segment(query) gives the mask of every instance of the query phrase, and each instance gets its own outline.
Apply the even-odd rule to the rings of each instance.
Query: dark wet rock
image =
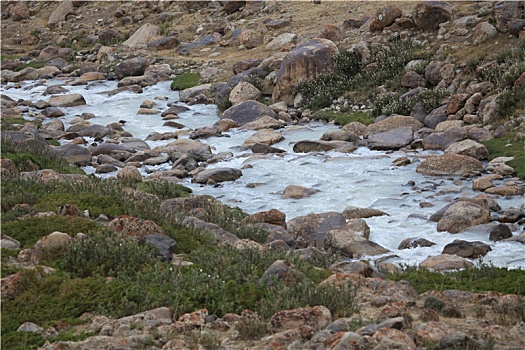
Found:
[[[481,242],[477,241],[470,242],[462,240],[454,240],[453,242],[446,245],[443,250],[442,254],[452,254],[460,256],[466,258],[474,259],[485,256],[488,252],[492,251],[489,245]]]
[[[256,120],[265,116],[269,116],[275,119],[277,116],[274,111],[265,105],[256,101],[245,101],[231,107],[222,113],[221,119],[230,119],[240,125],[243,125],[250,122],[256,121]]]
[[[78,145],[72,144],[66,144],[52,149],[59,154],[70,164],[74,164],[80,166],[85,166],[90,164],[91,160],[91,155],[88,149],[84,147]]]
[[[157,249],[158,253],[163,260],[167,261],[171,260],[176,247],[176,241],[173,239],[163,234],[156,233],[149,235],[144,237],[143,241],[153,245]]]
[[[232,168],[211,168],[202,171],[193,177],[192,181],[198,183],[205,184],[209,182],[217,183],[227,181],[234,181],[242,176],[242,172],[240,170]]]
[[[435,245],[435,243],[423,238],[419,238],[413,237],[415,238],[409,238],[405,239],[399,244],[398,248],[399,250],[406,249],[410,249],[420,247],[430,247]]]

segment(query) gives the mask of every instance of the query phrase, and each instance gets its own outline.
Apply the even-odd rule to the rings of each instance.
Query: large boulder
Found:
[[[458,201],[450,205],[438,222],[437,227],[437,231],[447,231],[451,233],[457,233],[467,228],[477,225],[485,224],[490,222],[490,214],[488,210],[477,204],[467,201]]]
[[[118,84],[117,87],[123,87],[127,86],[138,85],[142,87],[145,87],[155,85],[157,81],[156,80],[153,76],[149,75],[140,75],[138,76],[128,76],[121,79]]]
[[[275,119],[277,116],[275,112],[265,105],[256,101],[250,101],[245,101],[238,104],[229,108],[222,113],[221,119],[231,119],[239,125],[243,125],[247,123],[252,122],[264,116],[269,116]]]
[[[474,259],[485,256],[488,252],[492,251],[489,245],[482,242],[476,241],[472,242],[461,240],[454,240],[453,242],[446,245],[443,250],[441,254],[448,254],[460,256],[460,257]]]
[[[445,154],[457,154],[464,155],[475,158],[481,160],[488,159],[489,152],[486,146],[473,140],[468,139],[462,141],[451,144],[445,149]]]
[[[56,231],[40,239],[35,243],[34,250],[38,257],[46,252],[50,252],[56,249],[66,249],[70,246],[74,239],[66,233]]]
[[[366,255],[371,256],[387,253],[389,250],[383,247],[378,244],[368,240],[367,238],[351,229],[335,229],[337,230],[332,230],[327,233],[325,240],[326,249],[331,251],[340,253],[351,258],[359,258]],[[363,219],[355,219],[359,221]]]
[[[230,181],[234,181],[242,176],[242,172],[240,170],[232,168],[210,168],[212,169],[207,169],[200,172],[192,178],[193,182],[205,184],[209,182],[217,183],[221,182]]]
[[[245,101],[252,100],[259,100],[261,97],[261,91],[254,86],[250,83],[245,81],[240,81],[232,90],[229,97],[229,101],[234,105],[238,104]]]
[[[265,49],[269,51],[276,51],[280,50],[284,48],[287,48],[294,44],[297,37],[297,34],[293,33],[283,33],[275,38],[266,45]]]
[[[523,6],[521,3],[521,10],[520,7],[520,2],[516,1],[498,1],[494,6],[494,16],[496,20],[496,28],[500,31],[504,33],[508,32],[514,21],[521,19],[520,14],[523,16]]]
[[[127,59],[118,64],[115,70],[115,73],[118,79],[122,79],[129,76],[139,76],[143,75],[148,65],[147,59],[143,57],[135,57],[133,58]]]
[[[396,150],[406,146],[410,144],[413,140],[413,130],[409,127],[401,127],[398,128],[375,134],[369,136],[367,142],[368,140],[368,147],[373,150]]]
[[[453,128],[448,130],[444,132],[435,132],[428,135],[423,138],[423,148],[426,150],[443,150],[449,145],[453,143],[461,141],[467,138],[468,134],[466,130],[462,128]]]
[[[140,218],[123,215],[114,219],[108,223],[108,227],[118,233],[126,237],[142,239],[150,235],[157,234],[165,234],[164,230],[151,220],[147,220]]]
[[[289,232],[296,241],[299,247],[304,248],[311,246],[322,250],[325,249],[325,239],[328,232],[332,230],[345,228],[347,225],[346,220],[343,214],[335,212],[325,212],[327,213],[313,214],[297,217],[287,222],[287,227]]]
[[[403,127],[407,127],[411,128],[413,132],[415,132],[424,126],[423,124],[415,118],[408,116],[394,115],[380,121],[372,124],[367,127],[364,133],[365,138],[371,135],[376,134],[395,129]]]
[[[416,171],[422,175],[438,176],[461,175],[477,171],[481,171],[483,167],[480,161],[474,158],[465,155],[449,154],[438,156],[432,156],[426,159],[417,166]]]
[[[380,31],[384,28],[393,24],[397,18],[401,17],[402,13],[401,9],[396,6],[390,5],[376,12],[376,14],[371,18],[370,23],[370,31]]]
[[[67,95],[53,95],[48,102],[51,107],[71,107],[83,105],[86,105],[86,101],[82,95],[80,94],[71,94]]]
[[[65,21],[67,15],[73,13],[74,13],[74,8],[73,1],[69,0],[65,0],[60,2],[56,9],[52,12],[48,20],[48,26],[50,29],[54,29],[58,27],[61,23],[61,22]]]
[[[474,266],[473,263],[466,259],[455,255],[445,254],[441,254],[436,256],[430,256],[418,266],[428,269],[432,271],[437,271],[456,270],[463,269]]]
[[[272,96],[272,101],[275,102],[283,101],[290,105],[293,101],[293,89],[298,83],[303,82],[316,77],[321,74],[333,70],[334,66],[334,58],[339,52],[337,46],[330,40],[316,38],[301,44],[296,48],[288,53],[279,70],[276,77],[276,81]]]
[[[29,18],[30,14],[29,8],[27,5],[27,1],[18,1],[9,9],[9,13],[13,21],[20,21]]]
[[[415,7],[412,14],[412,19],[417,28],[426,31],[437,31],[439,27],[439,24],[450,20],[452,16],[452,12],[453,8],[451,4],[445,2],[435,1],[424,1],[426,2],[418,3]]]
[[[170,143],[164,147],[162,151],[168,154],[174,163],[180,156],[185,154],[190,156],[198,161],[205,161],[211,158],[212,154],[211,147],[198,141],[189,139],[179,139]]]
[[[120,182],[128,183],[129,182],[142,182],[142,176],[140,172],[135,166],[131,165],[126,165],[121,171],[117,173],[117,180]]]
[[[74,144],[70,143],[54,148],[54,151],[58,153],[62,157],[70,164],[74,164],[80,166],[85,166],[91,164],[91,155],[88,149],[84,147]]]
[[[133,49],[147,48],[148,43],[158,38],[160,31],[159,27],[149,23],[147,23],[142,26],[128,39],[122,43],[123,46],[127,46]]]

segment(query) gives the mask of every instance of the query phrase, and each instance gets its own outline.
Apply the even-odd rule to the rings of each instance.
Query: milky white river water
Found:
[[[347,206],[368,207],[379,209],[390,215],[365,219],[371,229],[371,240],[389,249],[399,257],[398,262],[411,265],[420,263],[430,255],[440,254],[444,246],[456,239],[486,242],[493,250],[482,260],[498,266],[525,267],[525,246],[516,242],[490,242],[487,235],[473,231],[454,235],[436,230],[436,223],[426,221],[428,217],[455,198],[462,196],[474,196],[478,194],[470,190],[471,184],[466,182],[456,183],[460,178],[423,176],[414,171],[421,157],[429,153],[409,154],[402,152],[386,153],[360,148],[350,155],[335,152],[308,154],[297,154],[292,151],[293,143],[302,140],[318,140],[325,131],[336,129],[338,126],[319,123],[313,123],[303,126],[295,126],[280,130],[285,140],[273,146],[287,150],[285,155],[252,156],[251,151],[240,151],[240,145],[255,132],[234,129],[226,133],[227,137],[211,138],[201,141],[210,145],[215,153],[232,152],[234,156],[226,161],[209,166],[242,168],[243,176],[235,182],[222,183],[219,187],[205,186],[191,183],[190,179],[184,180],[183,184],[193,189],[195,194],[209,194],[232,206],[237,206],[249,214],[274,208],[285,212],[288,220],[298,216],[329,211],[342,212]],[[72,93],[82,93],[88,104],[84,106],[61,108],[67,115],[61,118],[68,128],[70,120],[84,112],[91,112],[97,117],[89,120],[92,124],[106,125],[121,120],[127,121],[123,129],[144,140],[151,132],[176,131],[172,128],[161,126],[164,122],[160,115],[136,115],[143,100],[151,100],[157,103],[156,109],[163,111],[168,108],[167,103],[178,101],[178,93],[169,89],[169,81],[145,88],[142,94],[124,92],[110,97],[104,92],[116,88],[117,82],[95,82],[87,86],[64,86]],[[191,129],[214,124],[218,119],[216,105],[196,105],[188,107],[192,110],[180,114],[176,121]],[[41,96],[47,86],[65,82],[54,80],[38,86],[33,82],[22,83],[22,88],[14,89],[11,84],[1,87],[2,93],[14,99],[48,100],[50,96]],[[291,184],[321,190],[311,197],[297,200],[279,198],[285,187]],[[397,250],[399,243],[408,237],[421,237],[436,243],[433,247]],[[520,206],[523,202],[523,196],[515,196],[509,199],[497,198],[498,203],[503,209]],[[414,162],[406,167],[391,167],[392,160],[406,155]],[[140,169],[144,175],[156,169],[170,169],[170,163],[155,167],[144,167]],[[148,142],[151,148],[174,141]],[[420,208],[421,202],[431,202],[434,207]],[[514,235],[521,233],[524,228],[512,226]],[[95,168],[85,167],[86,173],[93,173]],[[261,185],[247,187],[255,182]],[[415,186],[408,185],[409,181],[415,182]],[[115,176],[116,172],[102,176]],[[167,97],[161,101],[155,97]],[[248,163],[251,167],[243,168]]]

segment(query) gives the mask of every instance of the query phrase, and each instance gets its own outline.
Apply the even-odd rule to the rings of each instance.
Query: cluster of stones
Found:
[[[369,18],[351,19],[342,24],[347,33],[335,26],[326,24],[318,34],[305,36],[284,32],[292,19],[270,20],[233,31],[228,39],[224,34],[230,23],[249,13],[259,13],[270,6],[258,1],[225,1],[209,7],[196,3],[191,10],[209,14],[221,10],[228,14],[226,22],[204,24],[198,32],[203,34],[194,42],[182,42],[174,32],[161,37],[159,27],[146,23],[124,42],[122,52],[100,43],[122,37],[118,30],[104,29],[92,37],[93,49],[80,52],[51,45],[33,54],[37,59],[49,61],[43,69],[28,68],[14,72],[20,61],[2,60],[2,82],[16,82],[64,77],[64,84],[48,87],[49,101],[14,101],[2,94],[2,118],[31,117],[44,122],[41,128],[26,123],[18,132],[3,132],[2,136],[21,142],[35,138],[71,140],[69,144],[52,148],[72,163],[80,166],[93,165],[98,173],[118,171],[117,181],[144,181],[138,167],[171,163],[173,169],[152,174],[146,180],[177,182],[189,176],[197,183],[212,185],[242,177],[242,170],[226,168],[206,169],[206,165],[231,157],[231,153],[213,154],[210,147],[197,140],[220,135],[230,129],[239,127],[258,131],[243,143],[243,148],[255,154],[280,153],[285,151],[271,146],[284,138],[279,130],[286,126],[309,121],[307,112],[300,109],[300,97],[294,95],[293,88],[300,82],[332,69],[339,42],[344,43],[348,33],[365,33],[369,38],[350,47],[364,60],[368,59],[370,45],[380,32],[425,45],[425,39],[436,33],[436,39],[458,44],[466,42],[480,44],[500,33],[524,38],[521,2],[486,4],[475,14],[454,19],[451,4],[439,2],[416,4],[412,13],[404,14],[396,6],[388,6]],[[493,61],[476,69],[476,78],[465,82],[457,75],[464,67],[460,64],[434,60],[429,62],[415,61],[408,63],[400,85],[412,89],[400,99],[412,98],[429,86],[449,90],[452,95],[435,110],[425,111],[422,105],[416,105],[409,116],[383,116],[370,126],[354,122],[326,134],[319,140],[305,140],[294,144],[294,152],[300,153],[336,150],[349,153],[361,146],[376,150],[400,150],[414,154],[418,149],[444,151],[443,155],[418,160],[417,172],[426,175],[475,177],[471,188],[482,193],[474,198],[460,198],[435,213],[429,220],[436,221],[438,230],[455,233],[473,230],[486,233],[492,241],[507,240],[525,243],[524,234],[512,236],[511,229],[524,223],[524,207],[502,211],[493,196],[519,196],[525,193],[524,181],[513,177],[514,169],[505,164],[509,159],[500,158],[483,165],[488,156],[487,150],[480,142],[505,135],[506,127],[495,130],[481,126],[492,121],[497,104],[497,95],[488,95],[494,85],[481,79],[483,71],[499,64]],[[467,345],[471,348],[483,348],[483,342],[440,323],[440,317],[463,317],[469,313],[459,307],[475,302],[483,306],[520,301],[518,297],[486,293],[430,292],[419,295],[405,282],[393,283],[367,265],[333,266],[334,275],[324,282],[335,284],[352,281],[363,309],[369,308],[366,325],[350,333],[349,328],[355,319],[334,319],[327,309],[320,306],[277,313],[268,324],[268,336],[259,340],[259,348],[297,348],[334,349],[401,348],[412,349],[438,343],[442,348]],[[241,50],[264,46],[271,54],[265,58],[238,61],[232,68],[234,76],[225,82],[212,84],[208,82],[221,71],[212,64],[201,71],[204,84],[180,92],[180,101],[188,104],[213,103],[230,105],[215,125],[191,131],[189,139],[177,139],[184,126],[174,120],[188,108],[175,102],[162,112],[155,101],[144,101],[138,114],[158,115],[177,131],[167,133],[151,133],[146,140],[174,140],[165,146],[151,149],[148,144],[125,131],[122,123],[99,125],[88,122],[94,115],[81,115],[67,131],[59,118],[65,114],[60,108],[86,104],[82,94],[67,94],[67,86],[95,84],[104,79],[119,79],[118,89],[106,92],[110,95],[125,91],[142,92],[143,88],[182,74],[181,66],[156,61],[148,51],[172,49],[184,56],[197,52],[215,54],[223,47],[238,45]],[[343,213],[334,212],[313,214],[286,221],[284,213],[274,210],[253,214],[246,220],[253,226],[266,229],[270,234],[266,245],[244,240],[207,221],[205,208],[210,198],[196,197],[165,201],[162,210],[188,213],[182,224],[211,231],[219,242],[237,247],[289,251],[306,257],[327,252],[354,258],[389,253],[386,249],[369,240],[370,230],[364,218],[388,214],[365,208],[346,208]],[[187,346],[182,339],[167,339],[194,329],[224,330],[223,341],[226,347],[236,340],[236,327],[243,318],[255,318],[254,314],[226,315],[220,320],[210,316],[203,309],[174,321],[168,309],[158,309],[117,320],[101,317],[92,318],[90,327],[100,333],[79,344],[68,343],[46,344],[43,349],[68,348],[111,348],[123,343],[139,348],[154,329],[159,338],[154,341],[163,349],[180,349]],[[177,244],[153,222],[131,217],[119,217],[110,221],[102,216],[96,219],[124,235],[153,243],[165,259],[184,264],[173,252]],[[455,241],[445,247],[441,255],[427,259],[421,266],[436,270],[458,269],[472,263],[468,260],[486,255],[490,246],[479,242]],[[28,267],[36,265],[42,253],[49,249],[66,248],[74,241],[87,238],[81,233],[74,238],[64,233],[54,232],[38,241],[32,249],[20,251],[16,263]],[[55,29],[75,20],[81,2],[63,1],[49,18],[48,27]],[[87,181],[83,176],[65,176],[46,169],[20,175],[46,181]],[[292,266],[277,260],[260,279],[265,281],[297,274]],[[498,339],[507,339],[509,330],[485,323],[469,314],[470,324]],[[22,21],[35,15],[26,2],[16,2],[2,16]],[[113,13],[114,20],[124,24],[144,22],[144,14],[131,14],[125,6]],[[283,198],[299,199],[314,195],[316,190],[290,186],[283,190]],[[15,274],[2,279],[2,297],[12,297],[19,277]],[[415,237],[401,243],[399,249],[433,245],[422,237]],[[166,21],[181,14],[168,11],[163,1],[152,11]],[[77,208],[69,206],[54,213],[41,213],[37,215],[87,215]],[[19,330],[54,335],[56,330],[26,325]],[[523,325],[517,324],[510,330],[512,339],[523,339]],[[18,171],[11,161],[2,160],[2,174]],[[443,301],[438,311],[425,306],[429,297]],[[19,248],[19,243],[2,235],[2,247]],[[375,263],[385,269],[397,268],[384,259]],[[147,194],[131,191],[129,200],[138,200]],[[412,160],[405,158],[394,161],[395,166],[407,165]],[[272,96],[270,107],[260,103],[265,96]],[[524,74],[513,83],[518,87],[525,82]],[[20,44],[32,42],[31,35],[20,39]],[[102,72],[101,67],[112,66],[113,72]],[[488,15],[495,15],[495,26],[488,21]],[[377,87],[380,93],[387,94],[386,87]],[[86,138],[94,138],[94,143],[87,146]],[[131,327],[131,323],[141,323],[143,327]],[[186,68],[195,66],[195,62],[188,61]],[[413,36],[416,30],[424,31],[420,36]],[[77,57],[80,64],[69,63]]]

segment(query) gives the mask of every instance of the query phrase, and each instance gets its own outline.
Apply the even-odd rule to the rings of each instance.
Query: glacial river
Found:
[[[287,220],[303,215],[332,211],[342,212],[347,206],[370,207],[384,211],[390,215],[365,219],[372,231],[369,239],[389,249],[399,257],[396,262],[411,265],[418,264],[431,255],[439,255],[444,246],[456,239],[486,242],[493,250],[482,260],[498,266],[525,267],[525,246],[516,242],[490,242],[487,234],[472,231],[456,234],[437,231],[435,222],[426,221],[433,213],[460,196],[472,197],[480,194],[471,190],[471,183],[456,177],[431,177],[418,174],[415,170],[422,158],[430,153],[421,151],[416,153],[371,151],[366,148],[359,148],[351,154],[333,152],[305,154],[297,154],[292,151],[294,143],[301,140],[318,140],[324,132],[339,128],[335,125],[313,122],[307,125],[293,126],[278,130],[284,135],[284,140],[274,146],[288,151],[283,155],[253,156],[250,151],[242,151],[240,147],[246,138],[255,132],[233,129],[225,133],[226,137],[214,137],[200,141],[211,146],[214,153],[231,152],[234,157],[208,167],[231,167],[241,169],[244,175],[235,182],[223,183],[217,187],[194,184],[188,178],[181,183],[193,189],[195,194],[209,194],[229,205],[238,207],[249,214],[274,208],[285,212]],[[93,124],[105,125],[122,120],[126,121],[124,129],[136,137],[144,139],[152,132],[177,131],[171,127],[164,126],[160,113],[155,115],[138,115],[139,106],[145,99],[158,103],[154,108],[162,112],[168,108],[167,103],[178,102],[178,92],[169,90],[169,81],[145,88],[142,94],[124,92],[110,97],[104,92],[116,88],[117,81],[104,81],[82,86],[64,86],[69,92],[82,94],[87,102],[85,106],[61,108],[67,115],[60,118],[68,128],[72,119],[85,112],[93,113],[97,118],[88,120]],[[216,105],[193,105],[188,112],[181,113],[176,121],[186,126],[187,130],[212,125],[219,119]],[[25,81],[20,88],[13,88],[13,83],[2,87],[0,91],[13,99],[48,100],[50,96],[42,96],[47,86],[65,82],[58,80],[50,80],[43,85]],[[312,196],[304,199],[280,199],[285,186],[292,184],[321,190]],[[425,238],[437,244],[432,247],[398,250],[399,242],[408,237]],[[502,208],[519,207],[523,202],[523,196],[515,196],[509,199],[499,197],[497,201]],[[167,163],[156,167],[143,167],[139,170],[146,176],[153,171],[170,169],[172,165]],[[413,163],[403,167],[392,167],[393,160],[406,155]],[[174,141],[147,142],[152,148]],[[513,235],[521,233],[524,228],[513,225]],[[432,207],[420,207],[421,202],[433,203]],[[85,167],[86,173],[94,173],[94,167]],[[117,175],[111,172],[102,176],[107,177]]]

